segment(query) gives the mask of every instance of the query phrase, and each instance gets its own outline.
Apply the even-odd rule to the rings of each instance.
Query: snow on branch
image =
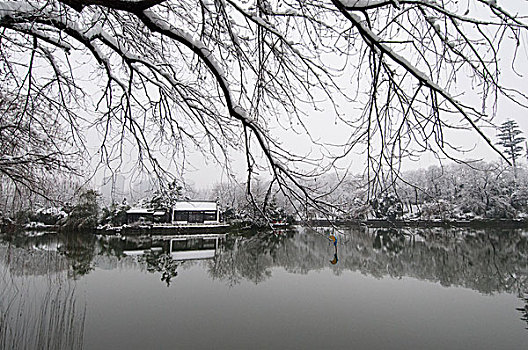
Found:
[[[342,5],[349,10],[365,10],[377,8],[389,5],[393,5],[399,9],[400,1],[396,0],[341,0]]]
[[[485,141],[493,150],[499,154],[508,162],[509,161],[498,149],[494,144],[483,132],[476,124],[466,110],[466,107],[459,102],[446,90],[439,85],[430,77],[415,66],[405,58],[394,51],[389,45],[385,44],[383,39],[373,32],[362,19],[361,17],[353,13],[349,12],[347,7],[343,6],[343,1],[339,0],[331,0],[343,14],[355,27],[360,33],[369,46],[373,49],[377,51],[382,55],[388,56],[394,62],[403,68],[422,84],[433,91],[438,93],[448,101],[464,118],[471,126]],[[346,3],[348,4],[354,1],[352,0]]]
[[[472,17],[449,10],[447,6],[440,3],[434,0],[400,0],[396,1],[392,0],[340,0],[340,2],[347,11],[355,11],[360,12],[368,10],[379,9],[389,6],[393,6],[398,9],[402,9],[402,6],[407,5],[413,5],[431,9],[438,13],[463,22],[486,25],[503,26],[505,21],[509,22],[508,24],[515,27],[528,29],[528,23],[524,23],[517,16],[513,15],[503,8],[497,5],[497,1],[479,0],[478,1],[487,6],[497,15],[503,18],[495,21],[479,19],[479,18]]]
[[[167,0],[59,0],[63,3],[71,7],[77,11],[82,11],[85,7],[94,5],[103,6],[108,8],[121,10],[133,12],[138,11],[142,11],[162,3]]]
[[[48,103],[64,104],[74,130],[76,107],[95,114],[91,121],[103,134],[104,139],[101,153],[107,152],[104,162],[112,163],[111,152],[121,152],[128,137],[138,149],[139,162],[145,157],[157,164],[156,154],[171,154],[173,163],[186,158],[182,140],[189,141],[205,155],[220,151],[222,161],[228,162],[227,150],[246,151],[249,174],[265,173],[275,177],[274,182],[297,199],[312,197],[312,205],[317,201],[313,184],[306,184],[322,171],[338,170],[338,165],[350,164],[353,154],[366,154],[368,166],[379,181],[394,182],[394,177],[382,175],[384,165],[393,173],[398,172],[401,159],[434,149],[442,157],[450,145],[444,138],[444,130],[473,129],[496,151],[496,147],[480,128],[482,122],[490,121],[485,104],[501,93],[522,106],[528,105],[527,93],[500,84],[499,51],[504,52],[502,41],[522,41],[526,18],[512,14],[492,1],[480,0],[479,16],[466,12],[457,1],[413,0],[352,0],[273,2],[265,0],[250,3],[236,0],[197,1],[193,0],[109,0],[52,0],[48,1],[9,1],[0,3],[0,24],[7,39],[0,43],[1,52],[15,51],[13,58],[6,56],[1,63],[14,94],[45,96]],[[87,82],[95,92],[94,112],[77,103],[77,83]],[[275,130],[283,130],[308,143],[303,151],[286,145],[290,140]],[[89,77],[76,80],[77,65],[88,63]],[[458,87],[469,83],[480,91],[457,95]],[[321,130],[309,130],[314,114],[320,115]],[[326,139],[320,134],[335,127],[336,132]],[[106,149],[107,139],[118,140]],[[22,56],[25,61],[20,63],[14,60]],[[483,104],[481,111],[474,105]]]
[[[173,27],[165,20],[158,16],[150,10],[146,10],[140,17],[146,25],[154,32],[158,32],[183,44],[195,53],[208,67],[218,83],[224,95],[226,104],[230,115],[239,120],[245,125],[249,127],[259,138],[259,142],[265,151],[267,146],[264,140],[263,132],[259,125],[249,116],[244,108],[235,102],[233,94],[226,74],[209,49],[200,41],[188,33],[178,28]]]

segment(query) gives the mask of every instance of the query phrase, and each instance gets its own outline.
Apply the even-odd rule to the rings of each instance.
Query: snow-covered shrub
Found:
[[[436,219],[445,220],[451,219],[453,215],[453,206],[451,202],[441,199],[433,202],[428,202],[424,203],[421,207],[421,219],[432,220]]]
[[[400,200],[396,195],[391,193],[387,194],[384,194],[373,199],[370,202],[372,208],[375,216],[378,218],[390,220],[394,220],[402,217],[403,213],[403,206]]]
[[[68,216],[68,214],[64,211],[62,207],[45,207],[43,208],[39,208],[34,214],[30,215],[30,220],[34,222],[38,222],[47,225],[54,225]]]

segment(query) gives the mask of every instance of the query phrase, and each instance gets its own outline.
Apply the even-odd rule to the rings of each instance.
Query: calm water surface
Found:
[[[517,230],[450,230],[440,229],[392,231],[388,230],[346,229],[341,232],[328,229],[296,229],[275,234],[263,233],[245,237],[231,234],[224,238],[169,241],[161,239],[102,237],[59,237],[55,235],[36,237],[0,236],[0,349],[385,349],[525,349],[528,342],[528,233]],[[337,236],[337,245],[333,244],[331,235]]]

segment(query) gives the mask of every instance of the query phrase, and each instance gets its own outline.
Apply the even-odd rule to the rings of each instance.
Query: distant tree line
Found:
[[[384,220],[443,220],[452,221],[474,219],[525,219],[528,215],[528,169],[520,163],[514,168],[503,162],[472,162],[472,166],[453,164],[441,167],[437,166],[406,172],[385,189],[380,191],[373,196],[369,195],[364,177],[356,175],[320,177],[317,185],[325,195],[321,197],[321,202],[326,203],[326,207],[314,207],[300,201],[293,201],[270,182],[254,180],[252,192],[248,193],[244,183],[219,183],[210,191],[195,192],[196,199],[218,201],[223,221],[240,226],[267,226],[271,223],[311,220],[364,220],[374,218]],[[132,207],[125,201],[104,206],[97,191],[89,189],[80,192],[72,202],[58,206],[46,206],[21,209],[3,218],[20,226],[33,224],[54,225],[65,231],[76,232],[91,230],[101,224],[116,226],[126,224],[126,211]],[[152,209],[167,208],[177,200],[189,199],[179,186],[169,193],[155,192],[152,196],[132,205]]]
[[[432,166],[426,169],[407,171],[373,196],[368,193],[367,180],[361,175],[333,176],[322,177],[317,181],[322,193],[328,193],[320,198],[327,205],[321,209],[312,207],[308,203],[292,202],[271,184],[261,180],[253,191],[260,195],[250,197],[245,190],[244,185],[218,184],[211,193],[211,198],[218,198],[221,206],[229,218],[241,220],[250,220],[286,216],[295,216],[299,219],[354,220],[362,220],[373,218],[392,220],[401,219],[432,220],[462,220],[478,218],[487,219],[513,219],[524,218],[528,213],[528,169],[518,162],[515,169],[503,161],[489,163],[481,161],[468,164],[454,164],[443,166]],[[257,206],[267,208],[266,212],[259,211],[252,205],[253,201],[258,201]]]

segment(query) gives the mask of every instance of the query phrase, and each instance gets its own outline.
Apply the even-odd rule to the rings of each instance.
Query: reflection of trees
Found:
[[[70,261],[71,267],[70,271],[71,277],[78,278],[89,273],[93,269],[92,262],[94,255],[94,241],[92,236],[81,236],[75,235],[65,237],[63,246],[59,250]]]
[[[266,240],[257,238],[257,239],[248,240],[240,242],[240,248],[237,261],[241,263],[238,268],[241,276],[255,283],[256,284],[264,281],[271,276],[271,271],[270,269],[273,265],[272,251],[268,245]]]
[[[222,250],[215,260],[209,264],[210,276],[226,281],[230,285],[238,284],[242,279],[246,279],[256,283],[264,281],[271,276],[271,267],[275,266],[275,260],[279,251],[284,248],[284,243],[292,236],[292,232],[288,231],[279,231],[275,233],[261,233],[248,238],[236,237],[238,238],[228,238],[224,245]]]
[[[333,230],[316,234],[307,229],[277,233],[260,233],[245,237],[230,236],[223,242],[216,258],[206,262],[211,276],[219,279],[230,285],[236,285],[243,279],[258,283],[270,278],[273,267],[281,267],[292,273],[303,273],[330,267],[337,275],[343,271],[357,271],[377,277],[390,276],[399,277],[406,276],[440,283],[445,286],[461,286],[485,293],[524,291],[528,277],[528,237],[522,235],[519,230],[494,230],[446,229],[371,230],[364,228],[349,228],[339,238],[339,264],[331,266],[330,260],[335,250],[327,237]],[[41,275],[68,270],[71,277],[76,278],[90,272],[93,265],[104,264],[105,268],[111,268],[121,261],[162,274],[162,280],[169,284],[177,274],[176,269],[183,264],[173,261],[170,256],[154,252],[138,261],[134,259],[123,259],[123,252],[128,243],[122,240],[99,242],[96,248],[92,238],[80,236],[74,237],[45,236],[31,238],[11,237],[7,244],[9,252],[5,257],[10,261],[9,268],[14,275]],[[146,249],[149,242],[133,241]]]
[[[228,237],[222,246],[221,252],[216,257],[208,263],[209,273],[212,278],[218,278],[226,282],[230,286],[238,285],[243,278],[238,270],[237,257],[238,259],[238,249],[237,245],[239,241],[238,239],[229,239]]]
[[[521,320],[526,322],[528,325],[528,294],[527,294],[522,298],[521,299],[524,303],[523,307],[521,307],[517,308],[521,315]],[[526,328],[527,330],[528,328],[528,327]]]
[[[0,349],[81,349],[83,345],[83,337],[86,309],[85,302],[76,290],[76,282],[69,278],[67,259],[55,250],[44,250],[54,245],[45,245],[42,240],[31,251],[11,244],[0,244]],[[45,278],[34,278],[33,275],[43,275]]]
[[[121,238],[116,236],[102,236],[98,238],[96,243],[97,249],[97,254],[101,256],[116,257],[120,258],[124,256],[123,252],[125,248],[125,245]]]
[[[6,249],[9,253],[6,257],[10,262],[9,267],[15,275],[45,275],[56,272],[68,270],[70,277],[77,278],[90,272],[92,269],[91,263],[94,255],[94,241],[93,236],[89,235],[74,236],[70,235],[58,235],[46,235],[38,237],[13,236],[7,237],[2,237],[4,243],[8,244]]]
[[[156,252],[152,252],[152,251],[140,257],[139,262],[146,264],[147,271],[153,273],[161,273],[161,280],[167,284],[167,287],[169,287],[172,279],[178,275],[177,269],[183,262],[175,260],[169,254],[155,251]]]
[[[399,230],[380,230],[374,231],[364,228],[348,229],[339,239],[339,264],[332,266],[327,257],[333,253],[333,248],[325,234],[314,234],[307,230],[301,230],[288,236],[259,235],[249,238],[238,238],[234,244],[227,242],[214,263],[209,266],[211,275],[234,285],[244,278],[258,283],[269,277],[273,267],[281,267],[292,273],[304,273],[325,268],[332,268],[336,275],[346,270],[357,271],[377,277],[389,276],[398,277],[406,276],[440,283],[445,286],[461,286],[485,293],[504,292],[518,292],[527,285],[528,271],[528,239],[517,230],[492,230],[480,231],[457,229],[416,229],[403,231]]]
[[[395,229],[378,229],[376,232],[373,244],[373,249],[381,249],[385,251],[390,253],[397,254],[404,248],[405,242],[405,237],[402,232]]]
[[[22,237],[13,238],[8,242],[0,243],[0,249],[2,257],[0,263],[4,264],[9,270],[11,275],[16,276],[44,276],[50,274],[58,273],[69,269],[69,261],[61,254],[57,251],[61,244],[55,238],[45,237],[24,238]]]
[[[348,257],[354,256],[362,249],[362,258],[347,258],[343,265],[350,269],[358,269],[362,272],[377,275],[408,276],[440,283],[446,286],[457,285],[488,293],[507,291],[512,292],[518,291],[525,284],[528,273],[528,263],[525,258],[527,240],[517,231],[475,231],[432,229],[428,230],[415,230],[408,232],[405,240],[398,239],[401,244],[397,246],[398,255],[383,251],[377,252],[370,251],[365,243],[371,238],[370,231],[357,232],[350,235],[351,244],[346,245],[349,250]]]

